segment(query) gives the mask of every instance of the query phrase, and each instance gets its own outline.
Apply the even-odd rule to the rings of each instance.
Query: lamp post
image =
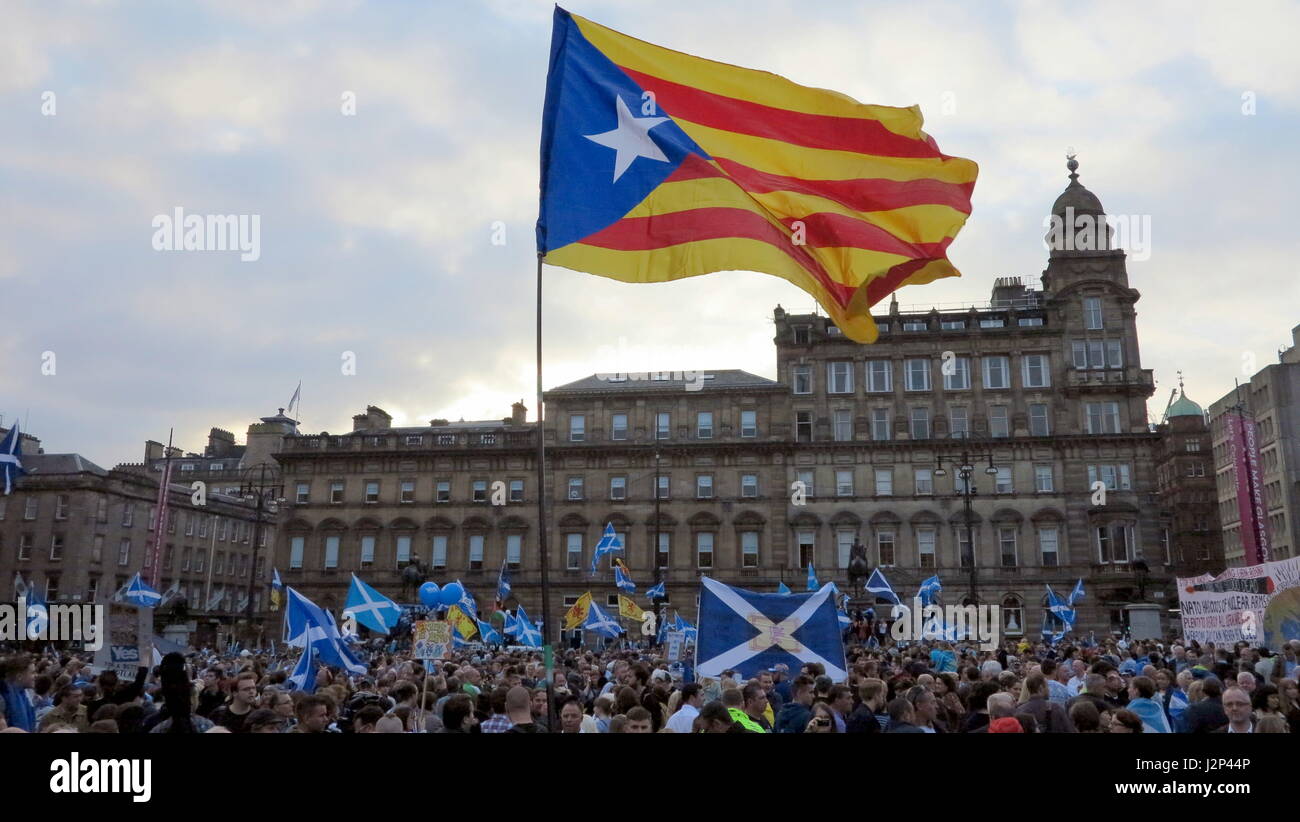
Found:
[[[268,478],[266,462],[254,468],[245,469],[241,479],[240,494],[244,500],[255,503],[255,523],[250,571],[250,579],[245,610],[245,615],[251,635],[253,633],[254,597],[255,586],[259,584],[257,567],[263,526],[263,511],[278,513],[279,504],[284,502],[283,493],[283,484],[275,481],[274,475]]]
[[[946,476],[948,472],[943,466],[945,461],[962,481],[961,492],[964,509],[964,522],[966,534],[970,578],[969,583],[969,594],[970,604],[976,604],[977,588],[977,574],[975,558],[976,553],[973,535],[973,515],[972,499],[978,493],[972,481],[975,471],[975,463],[984,460],[987,464],[984,473],[990,476],[996,476],[997,468],[993,466],[993,457],[990,451],[974,452],[964,447],[961,451],[948,454],[936,454],[934,476],[939,477]]]

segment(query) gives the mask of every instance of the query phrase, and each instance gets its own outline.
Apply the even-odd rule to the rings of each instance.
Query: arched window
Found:
[[[1024,632],[1024,621],[1023,602],[1018,596],[1009,594],[1003,598],[1001,605],[1002,632],[1005,636],[1022,636]]]

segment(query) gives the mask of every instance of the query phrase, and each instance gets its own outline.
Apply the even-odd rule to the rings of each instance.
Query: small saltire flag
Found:
[[[614,530],[613,523],[607,523],[601,538],[598,542],[593,553],[591,571],[594,576],[597,572],[599,560],[604,556],[616,552],[620,552],[624,550],[622,541]]]
[[[1139,697],[1126,704],[1125,708],[1137,714],[1144,724],[1144,733],[1172,733],[1169,723],[1161,703],[1151,698]]]
[[[813,562],[810,560],[808,565],[807,586],[807,591],[816,591],[821,587],[815,573]]]
[[[592,596],[589,590],[581,595],[575,603],[565,612],[565,630],[573,630],[583,623],[587,618],[588,610],[592,604]]]
[[[283,590],[284,585],[278,572],[278,568],[273,568],[273,575],[272,586],[274,590]]]
[[[728,586],[709,577],[703,577],[700,598],[700,620],[696,658],[696,672],[698,676],[719,677],[724,670],[735,669],[746,680],[782,662],[797,669],[805,662],[815,662],[824,666],[827,675],[836,683],[847,679],[845,652],[837,613],[828,585],[811,594],[758,593]]]
[[[685,635],[685,639],[690,642],[695,642],[698,635],[697,629],[692,625],[681,617],[679,613],[674,611],[675,620],[673,626],[673,630],[682,631]]]
[[[621,560],[615,560],[615,585],[621,590],[628,594],[634,593],[637,587],[630,577],[630,573]]]
[[[619,615],[639,622],[643,620],[643,610],[630,598],[623,595],[619,595]]]
[[[482,620],[477,620],[478,630],[483,642],[490,645],[499,645],[503,643],[503,639],[500,633],[492,627],[490,623]]]
[[[143,581],[141,574],[137,572],[127,583],[121,593],[118,601],[122,601],[144,607],[154,607],[162,600],[162,595]]]
[[[872,572],[865,586],[867,591],[876,597],[887,601],[894,604],[901,604],[900,600],[879,568],[875,568]]]
[[[657,584],[647,589],[645,596],[652,601],[657,598],[666,598],[666,581],[662,581]]]
[[[1067,604],[1073,606],[1075,602],[1085,596],[1084,586],[1081,578],[1079,578],[1069,596]]]
[[[542,633],[529,619],[522,605],[517,608],[515,623],[516,630],[515,634],[520,643],[528,647],[542,647]]]
[[[459,607],[464,612],[476,620],[478,615],[476,599],[466,586],[457,579],[456,582],[461,585],[462,594],[458,602]]]
[[[306,648],[310,646],[319,663],[343,668],[349,673],[357,675],[365,674],[368,668],[346,645],[332,616],[310,600],[291,587],[286,587],[287,603],[285,619],[285,641],[292,646]]]
[[[344,609],[352,612],[358,622],[373,631],[387,635],[397,623],[401,615],[401,609],[394,601],[380,593],[353,574],[351,585]]]
[[[922,606],[928,606],[933,604],[935,596],[942,591],[942,585],[939,576],[935,575],[922,582],[918,591],[918,598],[921,600]]]
[[[452,605],[447,612],[447,620],[452,626],[454,631],[466,640],[472,639],[478,633],[477,622],[463,611],[459,605]]]
[[[21,437],[18,423],[15,422],[0,442],[0,484],[3,484],[3,494],[11,495],[15,480],[26,473],[22,466]]]
[[[510,636],[517,636],[519,629],[518,619],[508,611],[504,611],[505,621],[503,627],[503,633]]]
[[[510,597],[512,589],[508,565],[508,562],[503,561],[499,574],[496,598],[499,603],[503,603]]]
[[[43,638],[49,626],[49,616],[48,605],[38,588],[34,584],[28,592],[27,615],[27,637],[32,638]]]
[[[594,601],[588,610],[587,617],[582,626],[586,630],[608,638],[618,638],[622,633],[622,629],[617,620],[606,614]]]
[[[304,649],[293,671],[286,681],[291,686],[289,690],[300,690],[309,694],[314,693],[316,686],[317,669],[319,667],[314,643],[308,643]]]
[[[852,620],[848,613],[840,609],[837,614],[839,625],[842,630],[849,628],[852,624]]]
[[[782,581],[778,583],[777,594],[791,594],[792,590]]]
[[[773,74],[705,60],[634,39],[556,7],[542,128],[540,215],[537,226],[538,251],[547,263],[628,282],[661,282],[726,270],[757,271],[786,279],[816,298],[850,340],[869,344],[878,336],[869,308],[900,287],[958,275],[945,254],[969,214],[977,166],[969,160],[944,155],[923,129],[920,109],[867,105],[835,92],[801,86]]]

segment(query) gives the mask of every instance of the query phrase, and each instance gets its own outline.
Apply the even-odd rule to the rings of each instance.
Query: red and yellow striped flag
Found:
[[[724,270],[753,270],[784,278],[813,295],[850,339],[871,343],[878,335],[869,308],[898,288],[960,274],[947,259],[947,248],[969,215],[978,166],[970,160],[944,155],[923,130],[920,109],[865,105],[837,92],[801,86],[777,75],[707,60],[643,42],[557,8],[543,130],[542,208],[538,226],[539,249],[547,263],[629,282],[662,282]]]

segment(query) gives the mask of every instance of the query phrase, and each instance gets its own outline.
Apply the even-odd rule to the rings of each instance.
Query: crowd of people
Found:
[[[424,663],[390,646],[364,650],[369,672],[359,677],[320,667],[311,694],[288,683],[294,660],[245,650],[235,655],[170,653],[128,681],[110,670],[96,673],[79,654],[13,652],[1,659],[0,730],[17,733],[959,733],[1300,733],[1299,641],[1291,641],[1280,654],[1242,644],[1232,648],[1114,638],[1098,644],[1007,642],[994,652],[943,641],[867,647],[856,643],[847,647],[848,681],[834,683],[821,664],[779,665],[744,678],[734,671],[701,678],[661,657],[663,649],[568,650],[557,656],[550,687],[539,650],[465,647],[448,660]]]

